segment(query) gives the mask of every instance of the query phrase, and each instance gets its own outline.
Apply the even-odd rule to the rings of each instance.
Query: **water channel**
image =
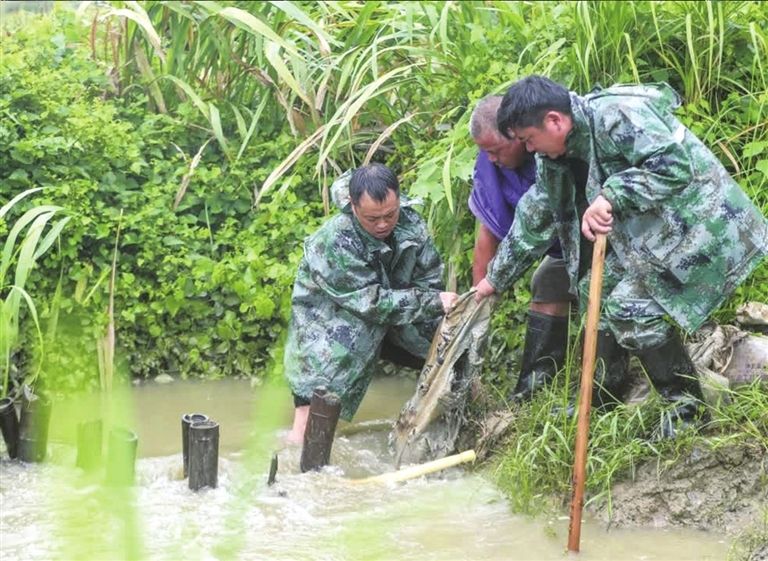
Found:
[[[3,449],[0,464],[0,560],[151,559],[239,559],[276,561],[409,560],[566,560],[567,517],[532,519],[512,513],[503,496],[486,477],[455,468],[427,478],[387,486],[353,484],[351,479],[394,470],[385,431],[355,430],[395,416],[413,390],[414,380],[385,378],[375,380],[352,426],[341,423],[331,459],[334,465],[318,473],[298,474],[298,448],[285,448],[281,452],[277,485],[265,486],[270,448],[284,436],[291,421],[292,405],[285,390],[271,393],[268,404],[259,404],[259,389],[243,381],[151,383],[129,389],[122,420],[137,432],[140,441],[135,486],[127,490],[104,488],[97,476],[88,476],[75,468],[70,419],[83,417],[83,408],[93,407],[85,400],[54,405],[47,464],[27,465],[9,461]],[[606,530],[603,525],[586,518],[582,532],[582,560],[725,560],[729,542],[720,536],[692,531],[638,530]],[[206,413],[221,424],[219,487],[193,493],[181,477],[180,416],[192,411]],[[259,407],[272,425],[258,436]]]

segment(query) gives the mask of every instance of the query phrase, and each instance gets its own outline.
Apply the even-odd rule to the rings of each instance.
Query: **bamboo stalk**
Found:
[[[597,330],[599,318],[606,240],[605,234],[598,234],[595,239],[591,273],[582,365],[577,432],[575,446],[573,477],[573,488],[570,515],[568,550],[572,552],[579,552],[587,453],[588,435],[597,339]]]
[[[476,458],[476,454],[474,450],[469,450],[464,452],[436,460],[413,466],[396,471],[353,481],[353,483],[391,483],[404,481],[432,473],[458,465],[469,462],[474,462]]]

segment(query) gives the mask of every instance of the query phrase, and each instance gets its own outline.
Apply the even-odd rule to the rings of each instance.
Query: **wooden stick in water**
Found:
[[[594,246],[585,332],[579,404],[574,458],[572,499],[571,503],[568,548],[569,552],[579,552],[581,523],[586,472],[587,449],[592,391],[596,354],[597,330],[599,319],[602,283],[606,243],[606,234],[597,234]]]

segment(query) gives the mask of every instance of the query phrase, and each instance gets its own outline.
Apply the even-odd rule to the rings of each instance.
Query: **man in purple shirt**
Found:
[[[470,131],[474,141],[480,149],[475,166],[472,191],[469,200],[469,208],[480,223],[474,249],[473,270],[473,286],[485,277],[488,264],[495,255],[498,245],[510,229],[518,201],[535,181],[535,165],[533,157],[517,139],[507,139],[497,131],[496,114],[502,100],[501,96],[489,96],[479,101],[471,116]],[[527,327],[520,372],[516,385],[510,397],[514,401],[524,401],[529,399],[535,391],[550,381],[563,366],[568,341],[568,317],[571,303],[576,298],[568,292],[570,283],[558,241],[554,238],[552,246],[532,277],[531,288],[532,299],[528,314]]]

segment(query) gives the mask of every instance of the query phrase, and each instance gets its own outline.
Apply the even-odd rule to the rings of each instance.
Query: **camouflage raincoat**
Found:
[[[589,165],[585,196],[590,203],[601,193],[613,206],[614,227],[608,238],[613,252],[606,259],[606,282],[603,289],[604,309],[610,327],[621,341],[621,330],[662,332],[670,326],[662,319],[666,314],[688,331],[696,330],[768,253],[768,223],[714,155],[671,113],[679,104],[678,96],[666,83],[640,86],[616,86],[581,97],[571,93],[574,126],[566,140],[566,157],[580,159]],[[577,294],[579,254],[580,220],[576,209],[574,177],[564,158],[554,159],[538,155],[536,184],[520,201],[513,227],[502,243],[489,269],[488,280],[499,292],[509,288],[548,247],[556,236],[561,240],[571,282],[571,292]],[[646,348],[660,337],[638,335],[636,346]]]
[[[434,332],[444,311],[439,295],[442,290],[442,262],[428,234],[426,225],[406,197],[401,197],[400,217],[388,243],[371,236],[359,224],[346,201],[336,199],[337,205],[344,205],[342,212],[333,217],[305,241],[304,254],[299,266],[292,295],[292,310],[285,356],[286,375],[293,394],[310,399],[313,389],[321,385],[338,394],[342,402],[342,418],[351,420],[365,393],[384,338],[419,357],[426,357]]]

